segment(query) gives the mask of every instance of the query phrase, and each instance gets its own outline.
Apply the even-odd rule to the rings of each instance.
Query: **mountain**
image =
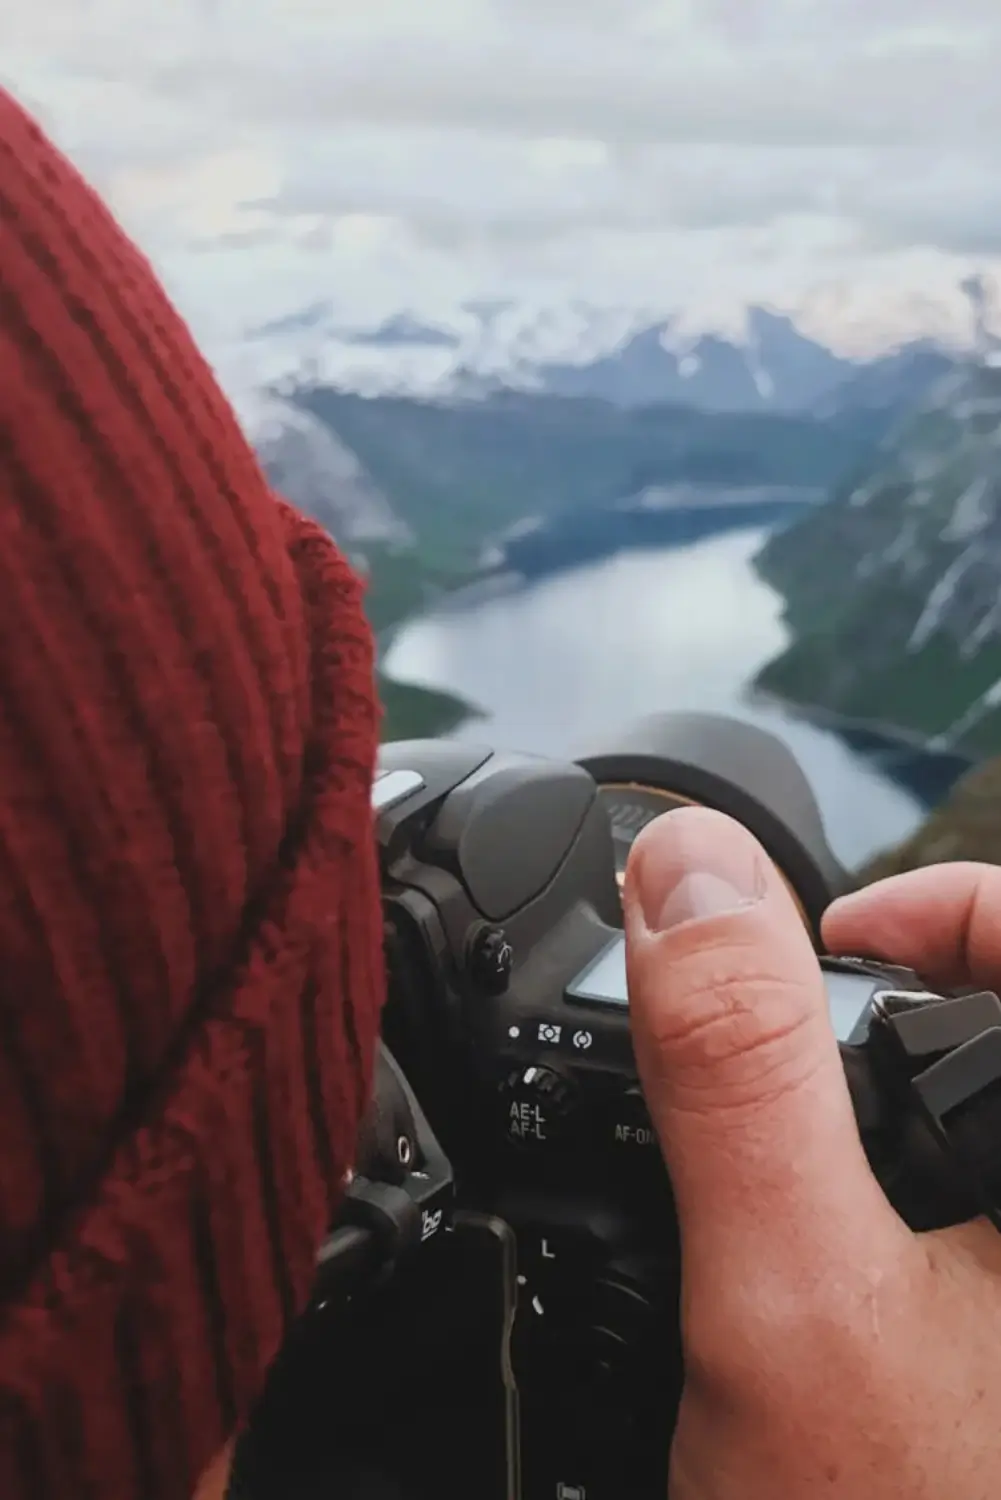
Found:
[[[347,330],[341,335],[346,343],[361,347],[368,346],[392,349],[413,346],[428,348],[458,349],[461,345],[461,338],[450,330],[423,323],[406,313],[398,313],[371,330]]]
[[[930,340],[921,340],[857,367],[824,398],[813,406],[815,416],[823,418],[846,412],[907,412],[920,404],[938,382],[956,366],[957,359]]]
[[[918,402],[933,383],[955,366],[958,357],[930,340],[918,340],[867,361],[843,360],[822,344],[801,334],[791,319],[754,306],[748,310],[746,342],[737,342],[706,334],[690,342],[678,342],[669,322],[639,331],[610,353],[584,363],[541,364],[537,372],[540,388],[552,392],[605,399],[625,408],[666,401],[712,411],[776,411],[808,413],[824,419],[846,412],[904,411]]]
[[[708,333],[693,340],[679,340],[670,321],[639,330],[613,351],[586,363],[541,363],[536,371],[541,389],[550,393],[603,399],[625,408],[662,403],[686,405],[709,411],[807,411],[842,385],[854,371],[853,363],[840,359],[823,345],[801,334],[790,319],[759,308],[749,309],[746,343],[736,343]]]
[[[530,549],[533,558],[576,555],[581,546],[611,548],[670,530],[673,521],[654,512],[706,503],[732,509],[754,503],[774,520],[814,501],[872,450],[872,433],[844,415],[822,422],[807,416],[766,413],[708,413],[667,406],[626,410],[606,402],[502,390],[465,402],[362,396],[328,385],[286,385],[246,411],[247,428],[273,485],[330,530],[368,577],[367,610],[380,634],[493,568],[523,566],[512,538],[538,527]]]
[[[362,467],[356,455],[341,441],[334,430],[297,404],[274,396],[259,404],[250,425],[250,435],[263,466],[273,486],[325,526],[348,550],[363,543],[406,544],[414,540],[411,531]]]
[[[706,411],[812,413],[826,417],[839,410],[895,405],[919,398],[928,380],[954,361],[957,353],[928,337],[905,341],[864,359],[844,357],[803,331],[791,317],[754,304],[743,309],[739,329],[727,335],[698,326],[687,313],[652,321],[635,312],[607,310],[576,302],[565,308],[535,308],[509,301],[467,302],[447,316],[429,320],[405,308],[371,325],[344,319],[331,302],[315,302],[247,332],[247,358],[266,371],[265,379],[330,385],[370,396],[392,395],[437,400],[484,399],[502,390],[599,400],[627,409],[656,405],[682,405]],[[988,316],[993,306],[979,278],[971,277],[956,291],[969,307],[969,348],[988,338]]]
[[[421,557],[413,531],[334,430],[300,405],[273,393],[254,402],[245,412],[245,425],[269,480],[279,492],[329,530],[367,580],[366,611],[375,630],[383,634],[408,616],[428,606],[439,593],[457,583]],[[477,712],[472,706],[446,692],[394,681],[382,674],[379,685],[383,711],[383,739],[419,737],[444,733]]]
[[[423,401],[402,397],[368,398],[324,385],[301,387],[291,399],[346,444],[416,538],[417,547],[429,565],[460,573],[478,569],[485,547],[520,522],[610,507],[642,492],[683,483],[712,486],[826,490],[871,454],[874,439],[868,421],[860,426],[848,415],[822,422],[807,415],[772,413],[711,413],[668,405],[626,409],[607,401],[502,390],[470,402]]]
[[[331,305],[324,301],[316,301],[281,317],[270,320],[247,330],[246,339],[251,342],[261,342],[290,335],[312,334],[326,330],[332,315]]]
[[[957,860],[1001,865],[1001,758],[991,758],[971,770],[961,779],[941,806],[936,808],[916,832],[901,845],[878,856],[860,872],[857,884],[865,884],[910,870]]]
[[[883,444],[874,462],[864,467],[832,500],[768,541],[757,562],[762,575],[784,596],[792,643],[759,675],[758,686],[808,709],[866,722],[975,757],[1001,751],[1001,361],[991,354],[982,362],[965,362],[933,386],[914,412]]]
[[[483,387],[474,399],[422,399],[406,396],[364,396],[329,383],[285,381],[255,403],[247,426],[274,487],[321,521],[368,576],[367,611],[380,634],[494,567],[543,565],[539,559],[632,543],[683,523],[659,512],[709,505],[723,509],[763,503],[770,518],[786,520],[868,465],[898,416],[893,403],[903,377],[899,370],[884,399],[836,404],[823,418],[810,413],[774,411],[707,411],[675,404],[635,406],[602,399]],[[759,349],[790,334],[781,320],[757,324]],[[805,366],[814,356],[800,349]]]

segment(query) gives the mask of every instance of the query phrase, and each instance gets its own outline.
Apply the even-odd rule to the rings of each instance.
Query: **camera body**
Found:
[[[601,1494],[605,1477],[622,1491],[627,1462],[643,1489],[656,1483],[666,1459],[664,1419],[680,1396],[676,1227],[669,1186],[637,1080],[624,1001],[601,1001],[585,980],[604,955],[621,973],[621,912],[609,821],[590,773],[578,766],[432,741],[389,748],[375,792],[391,982],[384,1032],[452,1165],[462,1202],[511,1226],[517,1241],[518,1297],[509,1353],[519,1396],[521,1483],[525,1495]]]
[[[372,796],[382,881],[389,988],[375,1101],[347,1202],[321,1258],[315,1303],[283,1352],[242,1448],[240,1494],[299,1496],[290,1464],[309,1477],[303,1494],[340,1493],[352,1500],[438,1500],[453,1494],[503,1500],[661,1500],[667,1490],[669,1444],[683,1384],[679,1314],[680,1254],[671,1189],[640,1088],[629,1031],[620,884],[630,837],[660,811],[692,801],[722,808],[752,828],[785,876],[819,951],[819,915],[844,883],[803,776],[783,746],[748,726],[705,716],[677,715],[652,721],[580,763],[564,763],[444,740],[385,746]],[[979,1042],[1001,1042],[1001,1004],[993,994],[941,1001],[912,972],[862,960],[820,958],[864,1150],[890,1201],[915,1229],[962,1221],[983,1207],[978,1181],[958,1170],[945,1122],[959,1113],[968,1121],[967,1144],[985,1167],[1001,1121],[963,1112],[991,1071]]]

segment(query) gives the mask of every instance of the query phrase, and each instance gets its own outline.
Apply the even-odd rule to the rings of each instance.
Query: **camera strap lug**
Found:
[[[875,997],[873,1039],[893,1063],[898,1079],[909,1086],[912,1100],[937,1139],[964,1174],[984,1214],[1001,1230],[1001,999],[989,990],[946,998],[885,991]]]

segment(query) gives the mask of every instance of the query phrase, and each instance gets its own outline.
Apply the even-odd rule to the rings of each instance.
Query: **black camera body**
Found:
[[[637,1080],[625,1005],[623,962],[618,1002],[586,993],[595,962],[622,955],[621,909],[608,818],[591,775],[579,766],[434,742],[391,747],[375,789],[391,981],[384,1033],[452,1164],[461,1202],[510,1224],[517,1241],[518,1298],[510,1354],[520,1407],[521,1484],[525,1495],[601,1494],[599,1471],[621,1489],[629,1465],[654,1479],[666,1457],[663,1414],[676,1405],[681,1384],[676,1321],[677,1247],[669,1186]]]
[[[683,1380],[679,1318],[679,1244],[670,1187],[640,1088],[630,1038],[620,895],[624,835],[667,808],[692,800],[720,807],[750,825],[786,876],[819,949],[819,916],[844,882],[801,774],[783,746],[732,721],[668,715],[581,764],[563,763],[443,740],[385,746],[372,798],[382,877],[389,988],[376,1100],[344,1211],[321,1257],[315,1305],[284,1351],[243,1446],[237,1494],[338,1494],[362,1500],[439,1500],[452,1494],[504,1500],[659,1500],[666,1492],[669,1445]],[[857,959],[820,959],[864,1148],[889,1200],[915,1229],[967,1219],[984,1208],[989,1148],[1001,1124],[966,1108],[988,1081],[994,1045],[1001,1078],[1001,1003],[991,994],[943,1001],[910,972]],[[949,1135],[958,1129],[981,1176],[962,1170]]]

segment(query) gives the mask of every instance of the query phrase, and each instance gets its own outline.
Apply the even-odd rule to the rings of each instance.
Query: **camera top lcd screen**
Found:
[[[867,1014],[874,986],[861,980],[856,975],[836,972],[826,972],[825,978],[830,1016],[837,1040],[845,1043],[863,1041],[867,1028],[859,1026]]]
[[[626,1009],[628,1005],[625,940],[624,933],[618,933],[585,967],[566,989],[566,998],[619,1009]],[[858,1041],[864,1033],[861,1024],[866,1015],[872,987],[860,983],[855,976],[828,972],[825,976],[831,1018],[836,1037],[841,1042]]]
[[[626,1008],[628,1004],[626,977],[626,954],[624,933],[618,933],[577,976],[568,987],[566,992],[567,998],[618,1008]]]

